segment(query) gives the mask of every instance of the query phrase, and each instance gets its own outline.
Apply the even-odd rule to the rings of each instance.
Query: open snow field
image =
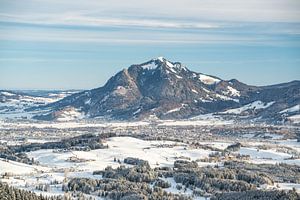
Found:
[[[237,143],[241,143],[240,149],[231,155],[249,155],[245,162],[257,164],[274,164],[283,163],[296,165],[300,167],[300,143],[295,139],[285,139],[289,136],[277,131],[262,132],[258,133],[256,128],[250,132],[246,131],[236,136],[229,135],[229,137],[222,135],[225,127],[233,127],[234,130],[238,130],[232,121],[222,121],[212,116],[208,116],[189,121],[176,121],[168,120],[164,121],[116,122],[90,122],[86,121],[56,122],[2,121],[0,119],[0,129],[2,136],[0,143],[8,146],[58,141],[63,138],[72,137],[88,133],[102,134],[112,131],[122,135],[111,137],[102,141],[108,148],[85,151],[76,151],[72,150],[60,151],[52,149],[44,149],[26,152],[29,159],[33,159],[36,163],[32,165],[0,159],[0,169],[1,181],[16,187],[36,192],[45,195],[63,195],[62,186],[65,180],[77,177],[81,178],[102,179],[101,175],[93,175],[94,171],[102,170],[109,166],[116,168],[121,165],[133,167],[124,163],[124,158],[131,157],[147,160],[152,168],[159,167],[172,167],[177,159],[183,160],[196,161],[200,167],[217,165],[223,167],[224,160],[205,161],[212,154],[223,151],[229,146]],[[165,178],[172,186],[165,191],[177,194],[192,194],[192,190],[188,189],[184,190],[175,188],[177,184],[173,178]],[[300,191],[300,184],[287,183],[277,183],[273,187],[281,189],[295,189]],[[49,185],[47,191],[37,190],[38,185]],[[215,135],[210,132],[214,129],[220,130],[221,135]],[[140,134],[146,134],[146,139],[141,139]],[[163,135],[165,139],[155,140]],[[176,137],[181,142],[175,142]],[[14,133],[7,137],[9,132]],[[201,197],[197,199],[205,199]]]
[[[3,160],[5,159],[0,159],[0,174],[4,174],[6,173],[18,175],[27,174],[37,173],[43,171],[47,171],[50,169],[46,167],[29,165],[23,163],[11,161]]]
[[[208,157],[213,151],[199,148],[191,148],[188,144],[171,141],[155,141],[143,140],[131,137],[113,137],[106,140],[104,144],[108,145],[109,149],[100,149],[88,151],[78,151],[56,152],[51,149],[33,151],[27,153],[28,157],[38,161],[40,165],[31,165],[10,161],[0,160],[0,174],[4,174],[8,173],[14,175],[8,178],[2,178],[2,181],[17,187],[26,189],[41,193],[35,189],[36,185],[41,184],[50,184],[50,188],[48,192],[42,192],[42,194],[49,195],[59,195],[63,194],[61,190],[62,183],[65,178],[79,177],[92,178],[98,179],[102,177],[98,175],[93,175],[93,171],[102,170],[107,166],[118,167],[120,164],[113,159],[122,161],[127,157],[133,157],[147,160],[152,168],[159,166],[165,166],[172,167],[175,160],[180,158],[193,160],[198,162],[199,166],[214,165],[219,163],[208,163],[200,162],[199,159]],[[259,163],[284,163],[300,165],[300,159],[288,160],[291,156],[287,153],[277,152],[276,149],[263,150],[259,150],[255,146],[263,144],[260,142],[249,142],[249,146],[241,148],[238,153],[251,156],[248,162]],[[201,144],[220,149],[225,149],[233,142],[225,142],[217,141],[215,142],[201,142]],[[280,145],[288,145],[298,152],[300,145],[295,141],[290,141],[274,140],[274,142]],[[300,188],[299,184],[279,183],[277,187],[284,189]],[[176,189],[174,180],[167,180],[172,183],[170,188],[165,191],[176,193],[184,192]],[[85,160],[82,162],[72,162],[68,160],[73,157]],[[186,195],[190,192],[186,190]]]
[[[114,167],[119,166],[118,162],[114,162],[114,158],[122,160],[127,157],[135,157],[149,161],[150,167],[163,166],[167,166],[171,167],[176,159],[176,158],[185,157],[190,158],[194,160],[206,157],[212,152],[208,150],[198,149],[189,149],[186,144],[167,141],[147,141],[130,137],[115,137],[107,139],[106,144],[110,147],[107,149],[92,150],[87,152],[81,151],[76,151],[61,153],[55,153],[51,150],[39,150],[28,153],[29,157],[39,161],[41,165],[56,168],[75,168],[78,170],[91,171],[104,169],[105,167],[110,165]],[[91,161],[83,163],[70,163],[67,159],[74,156],[80,159],[86,159]],[[173,147],[162,147],[165,145],[170,145]]]
[[[2,181],[19,188],[30,190],[47,195],[60,195],[64,194],[61,190],[62,183],[65,178],[79,177],[90,178],[102,178],[98,175],[93,175],[93,171],[102,170],[107,166],[118,167],[120,164],[114,161],[114,158],[122,161],[127,157],[135,157],[149,161],[150,167],[165,166],[172,167],[175,160],[179,158],[183,159],[188,158],[192,160],[196,160],[202,158],[207,157],[212,151],[201,149],[190,149],[187,144],[170,141],[148,141],[130,137],[113,137],[108,139],[104,144],[110,147],[107,149],[102,149],[87,151],[72,151],[57,153],[50,149],[48,150],[38,150],[27,153],[29,158],[33,158],[41,164],[37,165],[29,165],[17,162],[0,160],[0,174],[4,174],[8,173],[14,175],[7,178],[2,178]],[[50,191],[46,192],[42,192],[35,189],[35,187],[40,184],[50,184]],[[74,163],[67,160],[72,157],[88,160],[86,162]],[[175,185],[172,192],[181,193],[184,191],[176,191]],[[202,165],[209,165],[209,163],[198,163]]]

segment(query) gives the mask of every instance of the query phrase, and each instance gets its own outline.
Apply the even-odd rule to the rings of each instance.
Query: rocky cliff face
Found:
[[[262,87],[249,86],[234,79],[227,81],[221,79],[217,77],[191,71],[185,66],[178,62],[171,62],[163,58],[157,58],[144,63],[130,66],[128,69],[124,69],[108,80],[106,84],[102,87],[78,93],[65,98],[57,102],[40,107],[37,109],[51,109],[50,113],[35,117],[39,119],[55,119],[64,114],[71,109],[78,115],[90,118],[101,117],[107,117],[117,119],[141,119],[153,116],[162,119],[182,119],[209,113],[223,113],[223,115],[232,115],[228,113],[223,112],[229,109],[238,108],[259,100],[264,104],[271,104],[263,109],[254,109],[253,113],[249,110],[252,117],[265,116],[269,116],[271,111],[273,117],[277,118],[281,116],[279,112],[292,106],[300,104],[299,94],[300,82],[296,81],[289,83],[278,85]],[[278,116],[273,113],[279,113]]]

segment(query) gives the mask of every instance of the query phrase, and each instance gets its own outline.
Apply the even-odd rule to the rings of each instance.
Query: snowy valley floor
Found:
[[[144,184],[152,190],[151,194],[157,195],[156,187],[172,195],[182,195],[187,198],[198,199],[203,199],[220,192],[228,192],[253,190],[294,190],[300,193],[300,143],[296,141],[299,135],[299,127],[288,127],[264,125],[237,125],[233,123],[209,123],[204,121],[200,123],[190,122],[174,122],[170,121],[158,123],[149,122],[115,123],[89,123],[83,122],[49,123],[2,121],[0,125],[0,166],[1,182],[7,183],[12,186],[48,196],[69,195],[71,196],[80,193],[87,197],[98,199],[113,198],[112,191],[101,189],[102,181],[109,179],[115,181],[124,180],[123,184],[139,183]],[[80,185],[84,181],[90,181],[95,179],[97,187],[88,190],[78,189],[73,191],[72,184]],[[232,188],[236,184],[245,184],[245,188]],[[137,181],[127,174],[132,174],[136,177],[140,177]],[[207,179],[207,185],[199,184]],[[103,192],[108,192],[107,196],[102,196]],[[224,187],[216,184],[216,180]],[[170,200],[177,196],[170,196]],[[109,136],[100,136],[109,133]],[[181,177],[190,177],[185,180]]]

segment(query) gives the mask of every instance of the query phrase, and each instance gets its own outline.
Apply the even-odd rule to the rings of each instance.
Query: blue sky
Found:
[[[179,61],[185,64],[192,70],[217,76],[224,79],[236,78],[246,83],[254,85],[266,85],[300,79],[300,0],[253,0],[249,1],[231,0],[224,1],[218,0],[153,0],[148,2],[137,0],[93,0],[0,0],[0,88],[5,89],[87,89],[101,86],[116,72],[133,64],[140,63],[162,55],[172,61]]]

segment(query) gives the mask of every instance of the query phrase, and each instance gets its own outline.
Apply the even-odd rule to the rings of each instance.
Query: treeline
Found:
[[[239,151],[241,147],[241,143],[237,143],[230,145],[225,149],[225,153],[226,151],[229,152],[227,151],[231,152],[234,152]]]
[[[97,135],[93,134],[86,134],[71,138],[63,139],[60,141],[54,142],[38,143],[34,143],[26,145],[19,145],[10,147],[11,150],[17,153],[20,152],[26,152],[38,150],[43,149],[70,149],[78,147],[87,147],[91,150],[105,148],[107,147],[102,144],[102,140],[107,138],[116,136],[116,134],[114,133],[106,133],[104,134]]]
[[[28,158],[28,156],[24,153],[16,153],[12,151],[9,149],[4,149],[6,150],[1,150],[0,153],[0,158],[4,159],[8,161],[9,160],[23,163],[30,164],[30,165],[35,163],[33,159]]]
[[[69,191],[73,192],[78,191],[88,194],[93,194],[102,197],[115,200],[142,200],[146,199],[153,200],[157,200],[161,199],[168,200],[188,200],[192,198],[186,196],[169,193],[162,189],[168,188],[172,185],[166,181],[159,179],[158,174],[154,169],[151,169],[149,164],[147,161],[131,158],[125,158],[126,162],[130,160],[130,163],[135,164],[135,166],[130,168],[126,168],[125,166],[121,166],[115,169],[111,167],[106,167],[105,170],[95,171],[94,174],[102,175],[102,179],[98,180],[85,178],[77,178],[71,179],[67,185],[63,187],[64,191]]]
[[[230,169],[242,169],[249,172],[261,174],[264,174],[271,178],[274,182],[281,182],[296,183],[300,184],[300,167],[296,165],[291,165],[283,163],[275,164],[276,165],[270,164],[256,164],[245,162],[230,161],[226,161],[225,163],[224,161],[224,167]]]
[[[29,164],[35,164],[35,161],[33,159],[29,159],[25,153],[26,152],[34,151],[42,149],[46,149],[67,150],[74,150],[81,151],[79,150],[87,151],[97,149],[109,148],[101,142],[107,138],[116,136],[116,133],[106,133],[104,134],[96,135],[92,134],[88,134],[82,135],[76,137],[64,139],[60,141],[54,142],[38,143],[34,143],[25,145],[7,146],[3,149],[0,150],[0,158],[24,163]]]
[[[64,191],[78,192],[82,192],[86,194],[91,194],[110,199],[116,199],[118,200],[127,199],[188,199],[197,196],[205,196],[214,195],[215,200],[227,199],[231,199],[231,195],[237,194],[238,199],[255,199],[255,195],[264,200],[265,195],[269,199],[284,199],[284,197],[291,197],[292,200],[294,196],[286,196],[288,193],[277,191],[268,191],[258,190],[257,188],[263,185],[274,185],[275,182],[281,182],[289,180],[294,182],[299,176],[299,167],[291,165],[282,164],[278,165],[262,165],[232,161],[226,161],[222,167],[214,166],[199,167],[196,161],[176,160],[173,167],[159,167],[152,169],[147,161],[133,158],[127,158],[123,161],[134,165],[131,167],[120,166],[115,169],[111,167],[107,167],[103,170],[95,171],[94,174],[101,175],[102,179],[98,180],[85,178],[77,178],[71,179],[67,185],[64,185]],[[184,193],[188,190],[192,191],[192,197],[176,195],[166,192],[164,189],[171,187],[171,183],[169,183],[167,178],[173,178],[176,183],[176,189]],[[284,173],[288,173],[287,178],[284,180]],[[291,175],[295,175],[295,179],[291,179]]]
[[[101,197],[114,200],[163,200],[191,200],[191,198],[180,195],[169,193],[164,190],[160,187],[155,186],[151,187],[148,183],[144,182],[132,182],[125,179],[108,179],[108,178],[97,180],[85,178],[75,178],[70,181],[65,189],[67,189],[67,191],[74,192],[78,191],[82,192],[86,194],[92,194]]]
[[[70,200],[70,199],[60,196],[56,196],[48,197],[40,195],[36,195],[35,193],[29,191],[17,189],[6,184],[0,182],[0,200]]]
[[[102,175],[103,178],[116,179],[125,179],[132,182],[138,182],[153,183],[158,177],[157,173],[152,169],[150,167],[149,163],[145,160],[144,163],[140,163],[140,164],[135,166],[135,167],[128,168],[124,166],[121,166],[115,169],[111,167],[106,167],[105,170],[101,171],[95,171],[94,174],[98,174]]]
[[[300,199],[300,195],[297,192],[293,191],[282,191],[276,190],[272,191],[254,190],[250,191],[240,192],[224,193],[221,193],[217,194],[212,197],[211,196],[211,200],[298,200]]]
[[[200,167],[198,166],[197,162],[184,160],[175,160],[173,168],[167,167],[160,167],[152,169],[147,161],[141,161],[140,159],[126,158],[125,160],[134,165],[133,167],[129,168],[122,166],[115,169],[108,167],[103,170],[94,172],[94,174],[102,175],[103,179],[99,180],[87,179],[72,179],[66,187],[66,191],[80,191],[88,194],[92,193],[102,197],[106,197],[112,199],[122,199],[122,198],[133,194],[143,200],[143,196],[151,196],[155,199],[160,199],[160,194],[170,197],[175,194],[167,194],[163,189],[171,187],[171,185],[166,178],[174,178],[176,184],[176,188],[184,193],[188,189],[192,191],[194,196],[204,196],[208,194],[223,193],[237,192],[256,191],[258,186],[265,185],[273,185],[275,180],[267,173],[251,170],[255,166],[241,168],[241,165],[233,161],[225,163],[223,167],[214,166]],[[260,165],[255,165],[256,169],[260,169]],[[288,167],[294,169],[292,165]],[[189,198],[187,197],[179,197],[182,198]]]
[[[124,159],[124,163],[126,164],[133,165],[147,165],[147,167],[150,167],[148,162],[141,159],[130,157],[128,157]]]

